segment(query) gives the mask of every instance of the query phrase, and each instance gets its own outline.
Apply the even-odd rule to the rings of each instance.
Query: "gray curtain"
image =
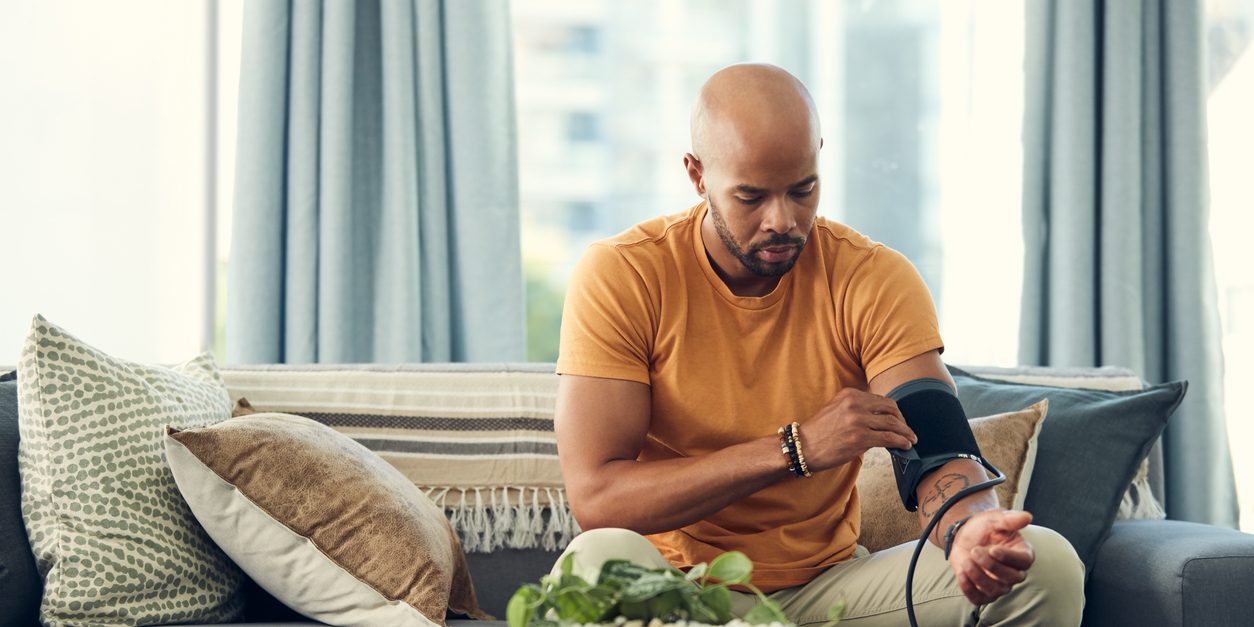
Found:
[[[1065,366],[1125,365],[1152,382],[1187,378],[1190,385],[1186,399],[1171,420],[1163,441],[1166,508],[1170,517],[1235,527],[1238,511],[1223,414],[1221,340],[1208,229],[1203,13],[1200,0],[1028,0],[1027,18],[1024,221],[1026,255],[1020,357],[1025,364]]]
[[[226,331],[228,360],[238,363],[517,361],[525,358],[511,43],[507,1],[372,0],[253,1],[245,5],[236,178]]]

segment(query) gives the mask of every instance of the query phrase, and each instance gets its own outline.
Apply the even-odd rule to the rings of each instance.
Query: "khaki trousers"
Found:
[[[943,551],[929,543],[920,556],[914,579],[914,605],[919,626],[1016,625],[1079,626],[1083,607],[1084,567],[1069,543],[1054,531],[1031,525],[1021,532],[1033,547],[1036,558],[1025,579],[997,601],[976,608],[961,593]],[[801,627],[826,623],[828,607],[843,599],[847,612],[839,625],[863,627],[909,625],[905,605],[905,577],[915,542],[871,554],[859,545],[854,558],[832,566],[808,584],[771,593],[767,596],[778,602],[788,618]],[[577,536],[563,554],[574,553],[574,573],[593,582],[606,559],[626,559],[653,569],[670,565],[651,543],[638,533],[622,529],[595,529]],[[733,613],[740,617],[756,604],[755,595],[733,592]],[[560,557],[553,571],[559,570]]]

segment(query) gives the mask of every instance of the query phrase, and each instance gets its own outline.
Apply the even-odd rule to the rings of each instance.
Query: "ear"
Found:
[[[699,159],[691,153],[684,154],[684,165],[690,180],[697,194],[703,197],[706,195],[706,189],[704,184],[703,165]]]

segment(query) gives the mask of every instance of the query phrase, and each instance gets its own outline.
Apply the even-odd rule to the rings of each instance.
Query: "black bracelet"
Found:
[[[950,525],[944,537],[944,557],[948,561],[953,543],[957,532],[972,516],[967,516],[957,521]]]
[[[788,460],[788,470],[797,477],[803,477],[807,475],[803,470],[796,447],[795,438],[791,424],[782,427],[778,430],[781,440],[781,450]]]

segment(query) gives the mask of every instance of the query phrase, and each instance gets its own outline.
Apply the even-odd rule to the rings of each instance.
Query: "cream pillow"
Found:
[[[334,625],[444,625],[446,610],[478,618],[489,619],[479,608],[461,547],[443,513],[411,482],[380,457],[355,441],[311,419],[285,414],[255,412],[204,429],[169,429],[165,442],[168,461],[181,492],[207,531],[240,567],[281,602],[310,618]]]
[[[1048,408],[1048,400],[1043,400],[1024,410],[970,420],[970,425],[985,458],[1006,475],[1006,481],[995,488],[1002,506],[1018,509],[1023,506],[1036,457],[1038,436]],[[907,511],[901,503],[889,454],[885,448],[874,448],[865,454],[857,482],[861,505],[861,530],[858,543],[875,552],[907,542],[917,541],[921,531],[917,513]]]
[[[35,317],[19,363],[19,466],[22,484],[22,512],[40,573],[46,579],[39,617],[44,624],[139,625],[230,621],[242,616],[242,574],[210,540],[181,497],[163,457],[163,426],[195,427],[228,419],[230,411],[228,394],[208,353],[172,369],[134,363],[106,355],[41,317]]]

